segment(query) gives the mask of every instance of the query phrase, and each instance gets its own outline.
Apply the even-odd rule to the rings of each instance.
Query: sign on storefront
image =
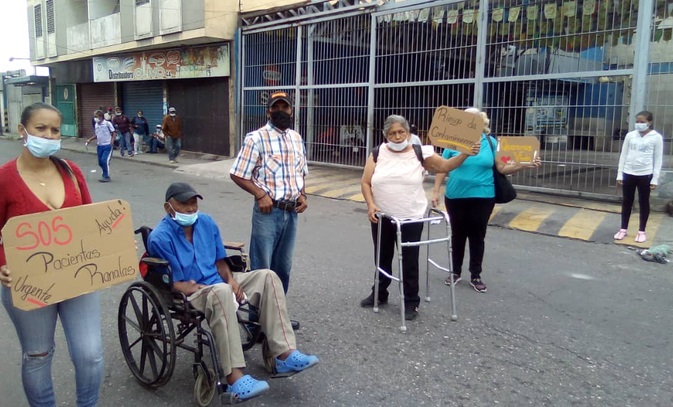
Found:
[[[229,44],[224,45],[157,50],[131,54],[106,56],[93,58],[93,76],[95,82],[141,81],[152,80],[221,77],[226,77],[230,75],[230,59]]]

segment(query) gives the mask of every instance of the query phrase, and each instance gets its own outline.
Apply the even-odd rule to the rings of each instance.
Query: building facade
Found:
[[[213,0],[28,0],[28,9],[31,43],[31,58],[34,64],[51,68],[52,101],[64,114],[63,135],[77,137],[88,137],[93,134],[92,118],[95,109],[121,106],[125,114],[132,118],[141,109],[152,127],[160,123],[169,106],[174,106],[183,120],[185,131],[183,149],[222,155],[233,154],[234,124],[230,114],[235,92],[232,65],[232,44],[237,28],[239,6],[237,2]]]
[[[543,168],[519,173],[512,180],[521,187],[536,191],[611,199],[617,199],[616,177],[618,156],[625,133],[632,128],[638,110],[651,110],[655,116],[655,128],[665,136],[664,167],[669,183],[673,160],[671,138],[673,131],[673,51],[673,2],[666,0],[481,0],[393,1],[341,0],[289,7],[281,11],[244,13],[241,19],[241,60],[239,79],[241,86],[241,135],[264,122],[263,107],[269,92],[280,88],[295,95],[296,126],[303,135],[311,161],[358,167],[363,166],[370,148],[382,141],[381,127],[387,114],[401,114],[418,127],[420,136],[425,139],[436,106],[446,105],[458,108],[481,107],[490,115],[493,134],[500,136],[535,135],[541,140]],[[673,182],[656,192],[673,198]]]

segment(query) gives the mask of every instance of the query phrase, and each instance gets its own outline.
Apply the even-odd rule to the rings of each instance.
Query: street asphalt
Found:
[[[483,278],[489,288],[486,294],[475,293],[464,279],[456,288],[458,321],[451,322],[449,289],[442,283],[446,273],[431,268],[427,277],[422,273],[421,288],[429,282],[431,302],[422,301],[419,319],[408,323],[407,333],[401,333],[397,290],[392,288],[390,302],[375,313],[358,305],[369,292],[373,274],[373,251],[365,207],[361,202],[310,195],[308,212],[301,215],[288,303],[292,317],[303,323],[296,339],[301,350],[321,357],[318,366],[291,378],[270,380],[270,392],[246,404],[252,406],[616,406],[672,406],[673,400],[670,328],[673,324],[672,265],[644,262],[630,246],[590,239],[560,237],[558,233],[526,232],[492,223],[488,233]],[[112,160],[112,183],[98,184],[99,170],[94,156],[65,148],[61,155],[76,162],[83,169],[95,201],[123,198],[132,204],[134,226],[155,225],[163,214],[163,194],[169,182],[188,181],[205,197],[199,208],[216,219],[226,240],[248,241],[252,198],[229,181],[225,160],[211,162],[183,157],[178,165],[168,165],[166,157],[142,156]],[[170,383],[156,390],[145,389],[133,379],[121,353],[117,331],[117,308],[127,283],[103,290],[103,332],[106,368],[99,406],[193,406],[192,355],[178,350],[177,365]],[[27,406],[20,377],[21,353],[13,327],[5,312],[0,312],[0,381],[2,406]],[[75,405],[73,372],[60,326],[57,330],[53,375],[59,406]],[[497,211],[493,219],[511,211],[521,213],[552,204],[519,199]],[[258,346],[247,352],[248,374],[267,379]],[[17,141],[0,140],[0,163],[17,156],[22,146]],[[656,243],[669,242],[670,220],[662,217],[658,229]],[[448,265],[446,248],[433,246],[429,255],[441,265]],[[563,221],[565,205],[556,205],[544,222]],[[605,214],[600,225],[616,213],[568,206],[570,210]],[[441,236],[442,227],[433,229],[433,236]],[[593,231],[606,230],[615,228],[607,224]],[[509,209],[521,204],[522,210]]]

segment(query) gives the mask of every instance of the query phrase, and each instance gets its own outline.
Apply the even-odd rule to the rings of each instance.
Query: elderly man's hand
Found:
[[[267,214],[271,213],[271,212],[273,208],[273,201],[269,195],[265,194],[262,198],[258,200],[258,205],[261,213]]]
[[[246,297],[244,292],[238,282],[231,278],[228,282],[232,291],[234,294],[238,303],[243,303]]]
[[[307,208],[307,199],[305,195],[300,195],[300,196],[297,201],[299,204],[295,209],[297,213],[303,213]]]

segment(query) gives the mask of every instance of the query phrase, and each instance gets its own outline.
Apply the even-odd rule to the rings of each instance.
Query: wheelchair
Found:
[[[172,289],[172,274],[167,260],[149,257],[146,252],[140,261],[140,270],[143,280],[132,283],[122,295],[118,312],[118,330],[123,356],[131,372],[141,385],[153,389],[163,386],[171,379],[176,363],[177,348],[193,352],[194,400],[200,406],[208,406],[217,392],[224,403],[233,404],[237,400],[225,391],[227,384],[220,366],[215,339],[210,331],[204,314],[191,306],[185,295]],[[257,343],[261,343],[265,368],[271,372],[276,362],[270,352],[258,321],[257,309],[249,303],[240,304],[237,314],[243,351],[247,351]],[[224,242],[225,249],[239,253],[226,259],[232,272],[248,272],[248,258],[241,243]],[[151,228],[144,226],[134,232],[141,235],[145,248]],[[210,369],[204,358],[204,351],[207,347],[210,355]],[[188,339],[193,332],[193,345]]]

